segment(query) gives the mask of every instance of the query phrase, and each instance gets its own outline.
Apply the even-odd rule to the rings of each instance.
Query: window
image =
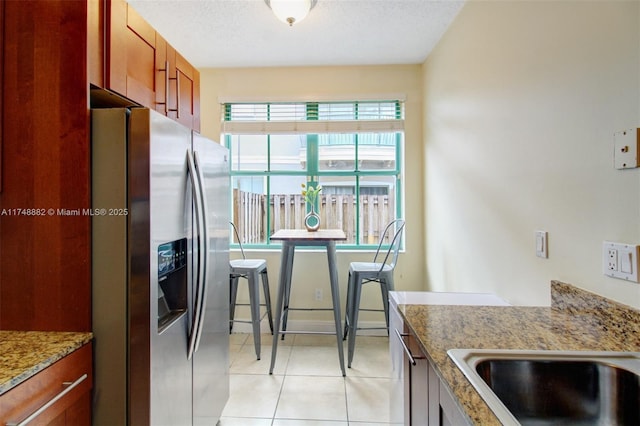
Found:
[[[404,130],[404,104],[401,100],[377,101],[282,103],[229,103],[224,105],[223,128],[224,138],[231,155],[232,217],[238,228],[244,244],[262,247],[269,244],[268,236],[280,228],[302,228],[307,207],[301,194],[301,184],[322,185],[323,190],[317,204],[323,228],[342,228],[348,239],[340,248],[370,248],[378,243],[380,233],[388,222],[401,216],[401,177]]]

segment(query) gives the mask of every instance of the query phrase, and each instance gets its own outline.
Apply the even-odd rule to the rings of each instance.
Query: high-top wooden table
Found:
[[[340,229],[323,229],[313,232],[300,229],[282,229],[277,231],[269,238],[273,241],[282,241],[282,247],[281,264],[276,307],[274,318],[274,330],[271,362],[269,374],[273,374],[279,337],[289,333],[324,334],[334,334],[330,332],[287,331],[287,320],[289,310],[333,310],[335,323],[335,332],[337,343],[340,366],[343,376],[345,376],[342,330],[340,309],[339,286],[337,270],[335,241],[346,241],[346,234]],[[328,261],[330,284],[333,304],[332,308],[290,308],[289,303],[294,255],[296,246],[321,246],[326,248]]]

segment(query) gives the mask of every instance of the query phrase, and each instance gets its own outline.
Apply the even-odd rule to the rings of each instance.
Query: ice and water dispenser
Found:
[[[187,238],[165,243],[158,246],[158,333],[161,333],[183,316],[187,311],[188,302],[187,289]]]

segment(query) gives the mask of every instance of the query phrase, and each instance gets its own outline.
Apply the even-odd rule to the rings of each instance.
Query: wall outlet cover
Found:
[[[542,258],[548,258],[548,233],[545,231],[535,231],[536,247],[536,256]]]
[[[640,129],[634,128],[616,132],[614,134],[614,167],[617,169],[628,169],[638,167],[640,162],[639,156],[640,146]]]
[[[634,282],[639,282],[639,277],[638,270],[640,267],[639,261],[640,255],[640,246],[621,243],[617,243],[608,241],[604,241],[602,247],[603,274],[610,277],[622,279]]]

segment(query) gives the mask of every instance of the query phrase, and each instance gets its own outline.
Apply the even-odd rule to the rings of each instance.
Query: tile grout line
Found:
[[[292,352],[295,345],[295,335],[290,337],[294,340],[290,343],[291,349],[288,353],[286,358],[286,362],[284,364],[283,378],[277,400],[274,410],[272,418],[271,425],[273,426],[276,420],[276,414],[279,406],[283,391],[286,379],[287,379],[287,372]],[[275,369],[275,364],[274,367]]]

